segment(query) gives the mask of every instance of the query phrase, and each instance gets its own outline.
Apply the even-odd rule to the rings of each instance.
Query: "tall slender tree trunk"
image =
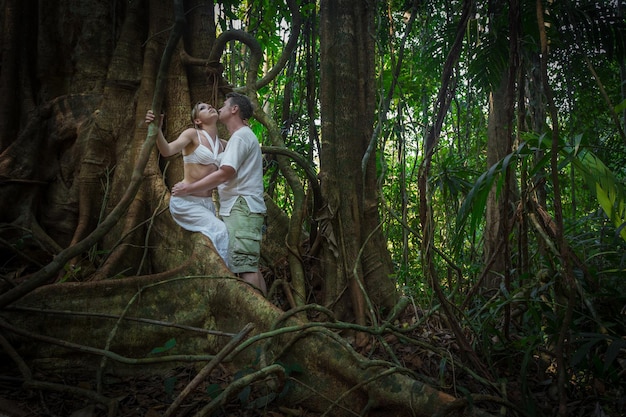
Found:
[[[325,287],[326,303],[335,305],[340,315],[348,313],[344,307],[349,304],[335,303],[349,294],[357,321],[364,321],[363,313],[369,295],[376,304],[392,306],[396,291],[389,277],[391,270],[390,257],[380,228],[374,156],[369,158],[366,167],[360,168],[373,132],[374,112],[374,43],[371,35],[376,11],[376,1],[323,0],[320,8],[321,82],[321,106],[322,134],[320,174],[323,194],[326,205],[320,215],[321,229],[328,244],[323,255],[326,282]]]
[[[486,215],[485,246],[485,263],[490,270],[484,285],[484,289],[498,289],[500,284],[507,275],[510,268],[509,243],[509,233],[510,229],[509,222],[512,217],[510,194],[512,187],[511,181],[508,177],[498,196],[496,186],[492,189],[487,200]],[[490,168],[512,151],[512,118],[509,110],[512,104],[513,98],[508,90],[508,78],[504,77],[501,87],[490,94],[489,105],[487,155],[487,164]]]
[[[519,66],[519,41],[521,30],[520,6],[518,0],[509,0],[507,9],[503,3],[495,3],[491,5],[493,13],[508,11],[509,57],[507,70],[503,74],[500,84],[490,95],[489,106],[487,156],[488,167],[492,166],[512,152],[513,144],[513,124],[517,73]],[[515,175],[511,169],[507,167],[502,174],[505,178],[499,196],[493,188],[488,196],[486,213],[485,248],[485,260],[487,267],[490,271],[484,284],[485,289],[498,289],[502,282],[508,289],[511,281],[511,250],[509,238],[514,218],[513,213],[516,198]]]

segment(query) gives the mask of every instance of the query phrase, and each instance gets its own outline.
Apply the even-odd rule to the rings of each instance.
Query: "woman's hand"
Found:
[[[152,110],[148,110],[145,117],[145,123],[148,124],[149,124],[155,120],[155,116]],[[159,129],[162,127],[164,116],[162,113],[160,118],[159,125]]]

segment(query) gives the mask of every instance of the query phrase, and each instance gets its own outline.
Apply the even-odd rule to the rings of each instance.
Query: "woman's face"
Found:
[[[212,106],[204,102],[200,102],[194,107],[193,112],[193,120],[196,125],[201,124],[213,124],[217,122],[219,116],[217,110]]]

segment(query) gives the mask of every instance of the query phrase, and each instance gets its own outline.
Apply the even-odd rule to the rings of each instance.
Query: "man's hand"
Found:
[[[179,182],[172,187],[172,195],[175,196],[180,196],[178,197],[184,196],[190,194],[190,193],[187,189],[188,184],[187,184],[183,182]]]

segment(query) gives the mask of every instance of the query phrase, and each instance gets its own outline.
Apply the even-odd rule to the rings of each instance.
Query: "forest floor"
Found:
[[[405,336],[414,342],[408,343],[393,334],[383,338],[388,347],[375,342],[358,350],[365,356],[373,359],[394,360],[414,372],[423,382],[460,398],[469,393],[499,396],[496,390],[473,376],[459,359],[459,350],[454,337],[434,314],[429,320],[421,321],[419,326],[413,326]],[[21,417],[107,417],[107,408],[84,396],[47,389],[22,390],[19,371],[10,363],[5,362],[0,367],[0,416]],[[133,417],[158,417],[163,415],[173,401],[173,397],[182,391],[196,374],[196,369],[190,367],[174,369],[169,375],[117,378],[110,377],[104,380],[101,395],[110,399],[115,399],[118,405],[116,416]],[[486,402],[478,405],[482,408],[490,410],[493,415],[526,416],[555,416],[558,402],[551,376],[541,367],[530,363],[525,383],[531,393],[534,412],[528,405],[528,399],[522,399],[518,360],[516,372],[511,366],[513,361],[504,360],[494,361],[501,390],[506,389],[508,400],[517,404],[518,409],[500,408],[500,404]],[[320,415],[303,409],[281,407],[269,397],[264,397],[260,389],[254,388],[244,391],[213,415],[232,416],[269,416],[273,417],[304,416],[314,417]],[[571,416],[599,417],[615,417],[626,415],[625,400],[615,399],[614,407],[607,407],[602,395],[609,392],[607,387],[577,387],[570,394]],[[188,396],[174,415],[178,417],[194,416],[210,402],[210,393],[216,386],[225,387],[236,377],[220,366],[198,387]],[[79,376],[34,373],[34,379],[95,392],[95,374]],[[398,320],[410,327],[423,313],[410,306]],[[423,341],[419,345],[413,341]]]

